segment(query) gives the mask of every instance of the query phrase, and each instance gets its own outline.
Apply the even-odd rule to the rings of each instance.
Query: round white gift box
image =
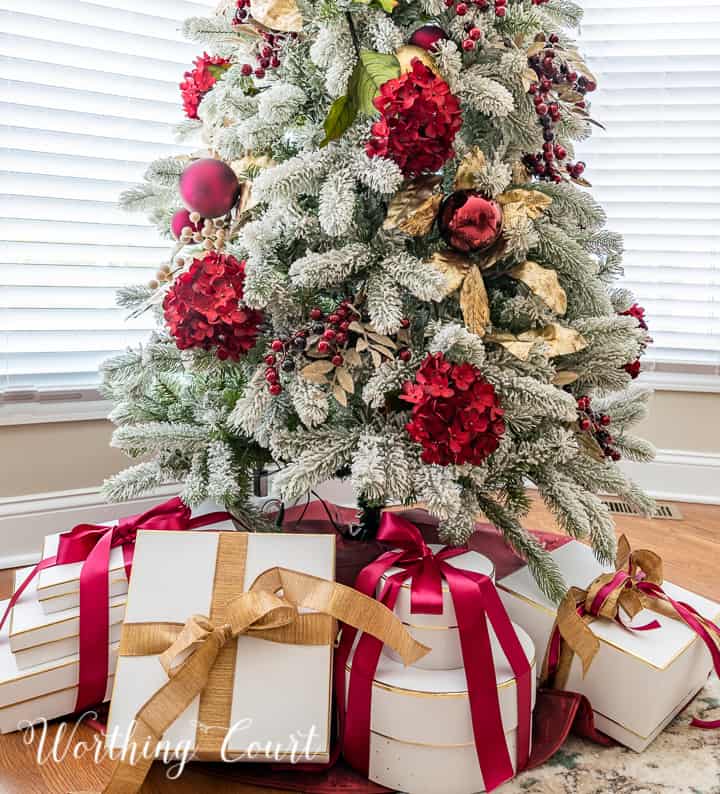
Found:
[[[443,612],[439,615],[411,613],[411,583],[408,579],[400,589],[394,611],[415,639],[431,648],[431,652],[418,662],[415,666],[427,669],[444,670],[459,668],[463,665],[457,621],[450,591],[446,582],[442,581]],[[493,563],[485,556],[473,551],[469,551],[447,560],[448,564],[457,568],[486,575],[494,581],[495,571]],[[386,579],[402,569],[394,566],[384,574],[378,586],[378,596],[384,587]],[[436,553],[444,546],[430,543],[430,548]],[[399,662],[399,658],[393,651],[386,649],[392,658]]]
[[[383,653],[380,658],[372,688],[370,780],[394,790],[422,794],[470,794],[486,791],[477,759],[464,669],[434,670],[404,666]],[[511,667],[491,631],[497,685],[503,726],[511,756],[514,761],[517,725],[518,721],[516,683]],[[535,667],[535,649],[530,637],[516,624],[516,632],[528,659]],[[532,705],[535,701],[535,668],[531,671]],[[352,655],[346,668],[351,671]]]

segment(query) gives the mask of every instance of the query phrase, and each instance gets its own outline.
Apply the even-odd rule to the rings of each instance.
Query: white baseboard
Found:
[[[65,531],[80,523],[100,523],[112,521],[124,516],[140,513],[176,495],[178,491],[178,485],[169,485],[156,490],[153,495],[118,504],[109,504],[105,502],[98,488],[45,493],[0,499],[0,569],[32,564],[39,560],[44,537],[49,534]]]
[[[656,459],[649,463],[636,463],[625,460],[621,465],[623,470],[646,491],[656,498],[661,500],[691,502],[711,504],[720,504],[720,453],[699,453],[675,450],[658,450]]]

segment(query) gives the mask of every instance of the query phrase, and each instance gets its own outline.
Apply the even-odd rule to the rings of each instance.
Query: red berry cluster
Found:
[[[249,63],[241,65],[241,74],[247,77],[253,75],[259,79],[264,78],[268,69],[274,69],[280,66],[280,53],[282,45],[288,37],[297,38],[297,33],[284,34],[272,33],[268,31],[263,31],[261,41],[258,46],[255,66]],[[251,0],[236,0],[237,7],[232,22],[233,26],[247,24],[250,19],[250,12]]]
[[[577,398],[578,426],[581,431],[589,433],[594,437],[605,456],[617,462],[621,457],[620,452],[613,446],[614,440],[610,433],[605,429],[612,421],[611,417],[606,414],[595,412],[591,409],[591,401],[587,395]]]
[[[649,330],[645,316],[645,309],[635,302],[630,308],[625,311],[620,313],[623,316],[633,316],[638,322],[638,326],[645,331]],[[645,351],[646,346],[652,342],[652,339],[647,335],[640,354],[637,359],[624,365],[624,370],[630,375],[632,379],[636,379],[639,375],[641,371],[641,357]]]
[[[466,51],[472,51],[479,45],[483,37],[483,33],[481,29],[469,23],[465,25],[464,29],[467,36],[462,42],[462,48]]]
[[[526,155],[523,161],[532,174],[539,178],[559,183],[563,179],[560,164],[567,156],[567,150],[561,145],[556,143],[554,127],[560,120],[560,110],[558,102],[553,100],[552,92],[559,87],[571,90],[578,94],[583,95],[596,89],[596,83],[572,70],[564,63],[558,65],[557,54],[554,47],[559,41],[559,37],[553,33],[546,39],[544,34],[538,34],[539,40],[546,42],[544,48],[529,59],[529,64],[539,78],[529,86],[529,92],[533,98],[536,112],[543,130],[544,145],[541,153]],[[582,161],[574,163],[565,163],[565,169],[572,178],[578,179],[585,171],[585,165]],[[574,104],[581,108],[585,108],[585,100],[579,100]]]
[[[496,17],[504,17],[507,12],[507,0],[495,0],[493,4],[487,0],[449,0],[444,0],[444,3],[447,8],[453,8],[457,16],[465,16],[468,12],[470,5],[474,5],[481,11],[488,11],[492,5]],[[472,49],[472,47],[465,47],[463,42],[464,49]]]
[[[422,459],[425,463],[442,465],[465,464],[479,465],[499,447],[499,439],[505,431],[504,413],[494,388],[483,376],[478,368],[468,363],[454,364],[447,360],[442,352],[427,355],[416,374],[414,381],[405,381],[400,399],[412,404],[412,420],[405,425],[411,439],[423,446]]]

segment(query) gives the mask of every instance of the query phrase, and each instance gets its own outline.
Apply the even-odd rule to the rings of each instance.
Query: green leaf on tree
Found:
[[[327,145],[330,141],[338,139],[349,127],[357,116],[358,108],[354,99],[345,94],[334,101],[324,122],[325,137],[320,145],[322,147]]]
[[[399,0],[354,0],[354,2],[379,8],[390,14],[392,13],[399,3]]]
[[[375,115],[377,111],[373,104],[373,99],[379,94],[381,86],[388,81],[400,75],[400,65],[398,59],[393,54],[383,54],[367,50],[361,50],[359,61],[350,79],[349,94],[354,97],[359,111],[367,115]]]
[[[348,86],[348,94],[340,97],[333,102],[324,123],[325,137],[319,146],[325,146],[331,141],[340,138],[353,122],[359,111],[369,116],[377,113],[372,100],[379,94],[381,86],[389,80],[398,77],[400,73],[400,65],[398,59],[393,55],[382,54],[362,49],[359,61],[350,78]]]
[[[230,66],[230,64],[210,64],[207,68],[211,75],[217,80],[221,79],[226,71]]]

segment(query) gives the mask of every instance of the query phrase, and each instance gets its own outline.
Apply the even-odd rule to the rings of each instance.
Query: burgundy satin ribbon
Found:
[[[491,623],[516,678],[518,717],[516,765],[518,772],[527,766],[530,751],[532,676],[530,664],[491,580],[485,575],[459,569],[449,564],[448,560],[466,552],[466,548],[444,548],[435,554],[429,549],[417,527],[397,514],[383,513],[377,539],[398,549],[384,554],[361,571],[355,584],[356,588],[367,595],[374,595],[383,573],[394,566],[403,569],[388,577],[379,598],[390,610],[394,607],[404,581],[411,580],[411,613],[416,614],[443,614],[442,581],[446,581],[454,604],[467,683],[475,745],[486,789],[490,791],[514,776],[513,768],[502,723],[495,670],[487,621]],[[343,745],[343,753],[352,766],[367,775],[369,770],[372,685],[383,644],[373,637],[362,634],[356,647],[350,675]],[[356,635],[355,629],[344,627],[336,665],[336,688],[341,712],[345,706],[345,669]]]
[[[114,526],[81,524],[60,536],[56,555],[40,561],[13,594],[0,621],[0,630],[12,609],[36,575],[42,570],[58,565],[82,562],[79,583],[80,593],[78,690],[75,708],[78,712],[103,701],[107,685],[109,660],[109,565],[111,548],[121,546],[126,573],[130,577],[137,530],[181,531],[193,529],[229,519],[231,515],[220,511],[193,518],[190,510],[178,496],[141,514],[122,518]]]

